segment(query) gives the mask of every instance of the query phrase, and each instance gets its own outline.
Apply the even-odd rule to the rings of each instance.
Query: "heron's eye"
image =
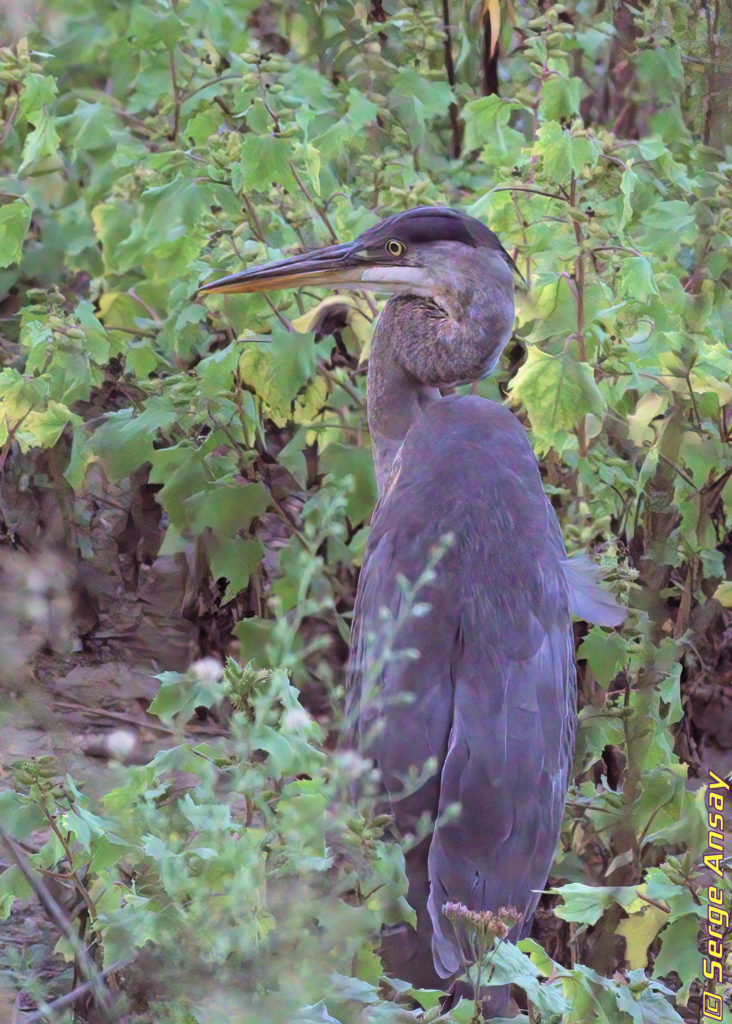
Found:
[[[391,239],[386,242],[386,249],[389,254],[395,257],[401,256],[405,250],[405,245],[400,241],[395,239]]]

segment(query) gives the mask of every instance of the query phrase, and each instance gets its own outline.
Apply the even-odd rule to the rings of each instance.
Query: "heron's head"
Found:
[[[447,207],[420,207],[387,218],[347,243],[334,245],[254,268],[213,281],[199,289],[203,294],[256,292],[315,285],[375,291],[426,299],[450,311],[455,311],[456,304],[467,308],[476,289],[489,286],[513,312],[513,273],[517,269],[495,234],[477,219]]]

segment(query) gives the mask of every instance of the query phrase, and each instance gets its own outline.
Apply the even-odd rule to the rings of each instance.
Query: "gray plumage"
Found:
[[[515,906],[523,916],[510,937],[526,934],[551,865],[559,833],[573,753],[576,689],[571,610],[606,624],[619,622],[623,613],[599,585],[590,562],[567,558],[557,518],[543,491],[538,466],[521,423],[504,407],[475,396],[441,395],[440,387],[478,380],[493,369],[512,331],[514,264],[492,232],[475,219],[446,208],[424,207],[388,218],[351,242],[237,274],[206,287],[211,291],[245,291],[315,282],[386,290],[393,295],[380,316],[372,342],[368,376],[368,413],[379,496],[357,590],[347,687],[348,740],[378,764],[398,836],[414,833],[425,815],[433,822],[432,833],[406,853],[409,899],[417,914],[417,929],[386,933],[382,945],[391,972],[418,985],[440,986],[460,972],[469,952],[466,935],[444,918],[443,904],[460,902],[473,911]],[[430,581],[416,594],[420,614],[407,614],[406,593],[422,576],[432,551],[451,535]],[[404,795],[404,779],[427,764],[434,766],[417,790]],[[493,1012],[505,1007],[507,992],[494,993]]]
[[[533,452],[517,419],[501,407],[475,397],[454,396],[435,402],[417,416],[403,443],[397,479],[381,498],[373,520],[357,596],[349,691],[349,710],[361,748],[377,762],[387,788],[397,796],[407,770],[434,756],[440,773],[418,793],[393,805],[397,828],[403,834],[412,831],[424,810],[435,818],[458,802],[460,813],[435,829],[427,857],[428,883],[411,887],[410,900],[419,914],[422,935],[431,924],[434,968],[442,980],[458,972],[462,963],[453,931],[440,912],[444,903],[458,901],[475,910],[512,905],[523,911],[526,933],[541,889],[545,884],[557,840],[571,764],[574,731],[575,675],[568,589],[562,567],[565,552],[556,517],[545,496]],[[385,632],[380,609],[398,613],[401,599],[400,573],[413,582],[424,567],[428,553],[449,532],[456,538],[437,565],[435,581],[417,595],[431,606],[427,615],[406,620],[395,639],[396,649],[418,649],[418,660],[393,659],[384,669],[374,699],[362,701],[364,670],[379,657],[379,643]],[[419,948],[414,955],[414,981],[434,984],[429,963]],[[393,699],[406,692],[415,694],[415,701],[401,705]]]

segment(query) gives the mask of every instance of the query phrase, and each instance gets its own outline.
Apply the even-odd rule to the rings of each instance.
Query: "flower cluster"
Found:
[[[521,919],[522,914],[514,907],[500,907],[496,913],[488,910],[470,910],[461,902],[446,902],[442,907],[442,911],[446,918],[456,925],[462,924],[474,929],[476,933],[482,936],[492,936],[502,939],[506,938],[509,932]]]

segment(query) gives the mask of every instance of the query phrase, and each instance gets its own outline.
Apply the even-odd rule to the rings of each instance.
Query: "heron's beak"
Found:
[[[426,270],[420,267],[399,265],[367,256],[356,242],[331,246],[260,266],[210,282],[198,290],[202,294],[258,292],[315,285],[340,287],[350,289],[367,289],[392,293],[399,292],[429,295],[433,290],[433,285]]]

